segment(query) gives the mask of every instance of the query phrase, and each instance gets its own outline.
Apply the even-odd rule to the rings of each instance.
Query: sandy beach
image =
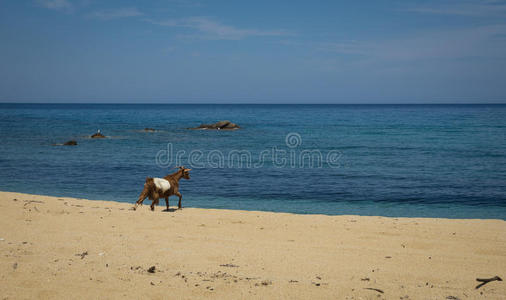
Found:
[[[261,212],[187,208],[166,212],[161,205],[152,213],[147,204],[136,211],[130,210],[132,204],[125,203],[54,197],[5,192],[0,192],[0,299],[117,299],[121,298],[182,299],[208,298],[225,299],[506,299],[506,282],[493,281],[476,290],[477,278],[506,277],[506,222],[501,220],[466,220],[307,215]]]

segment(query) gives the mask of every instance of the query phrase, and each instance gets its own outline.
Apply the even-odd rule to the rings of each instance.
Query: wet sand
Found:
[[[183,299],[207,298],[222,299],[506,299],[506,281],[493,281],[477,289],[477,278],[506,277],[506,222],[501,220],[463,220],[350,216],[299,215],[280,213],[187,208],[165,212],[163,205],[151,212],[148,204],[132,212],[133,204],[0,192],[0,299],[116,299],[120,298]]]

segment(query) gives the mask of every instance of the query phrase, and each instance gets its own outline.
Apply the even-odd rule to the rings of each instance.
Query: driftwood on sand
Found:
[[[365,288],[363,289],[372,290],[383,294],[385,292],[383,290],[375,288]]]
[[[490,282],[495,281],[502,281],[502,280],[499,276],[495,276],[491,278],[476,278],[476,281],[481,282],[480,284],[475,287],[475,289],[478,289],[484,285]]]

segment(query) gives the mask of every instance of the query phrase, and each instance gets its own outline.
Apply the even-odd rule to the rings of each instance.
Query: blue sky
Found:
[[[0,0],[0,102],[157,102],[198,103],[506,103],[506,1],[495,0],[427,1],[234,1],[164,0],[142,1],[54,0]]]

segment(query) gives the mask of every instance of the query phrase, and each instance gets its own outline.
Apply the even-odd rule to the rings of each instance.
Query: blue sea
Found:
[[[173,167],[180,164],[192,168],[190,180],[180,182],[184,207],[216,208],[333,215],[351,214],[402,217],[489,218],[506,219],[506,105],[196,105],[152,104],[148,105],[110,104],[0,104],[0,190],[135,203],[146,177],[162,177],[174,171]],[[230,120],[242,127],[236,131],[187,130],[203,123],[212,123],[221,120]],[[78,146],[54,146],[69,140],[77,140]],[[99,129],[107,139],[89,139]],[[143,132],[145,127],[154,128],[157,132]],[[170,205],[178,204],[174,196]]]

